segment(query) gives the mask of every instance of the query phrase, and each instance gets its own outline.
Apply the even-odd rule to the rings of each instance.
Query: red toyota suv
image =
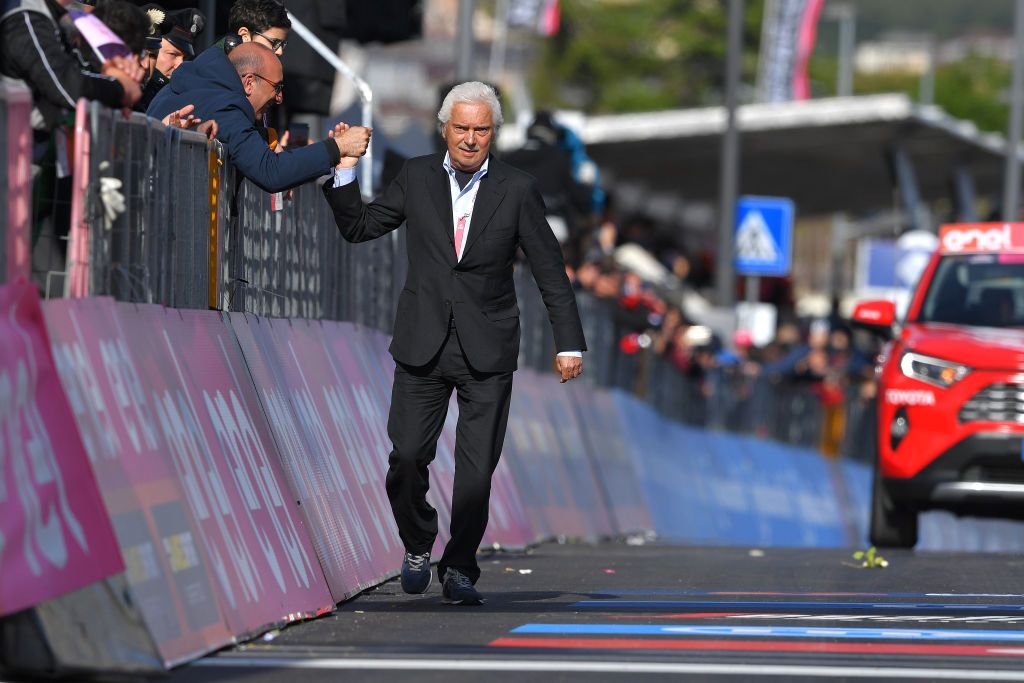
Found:
[[[1024,223],[949,224],[940,231],[940,245],[925,269],[903,321],[897,322],[895,305],[887,300],[858,303],[852,321],[886,336],[888,341],[879,360],[877,458],[873,480],[870,531],[870,542],[881,547],[912,547],[917,543],[919,511],[944,508],[957,514],[1024,519]]]

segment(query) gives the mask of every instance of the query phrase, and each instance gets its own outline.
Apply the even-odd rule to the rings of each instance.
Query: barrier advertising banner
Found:
[[[173,665],[230,643],[231,633],[219,608],[209,561],[171,460],[159,421],[155,398],[121,328],[117,312],[119,305],[109,298],[55,299],[45,303],[44,311],[58,368],[123,554],[133,598],[166,664]],[[158,340],[154,335],[147,346]]]
[[[262,319],[239,313],[230,315],[231,325],[236,334],[280,447],[279,453],[286,479],[303,515],[334,600],[341,601],[397,572],[404,551],[393,522],[383,482],[387,455],[386,410],[381,395],[379,371],[365,365],[365,353],[352,351],[363,343],[354,325],[311,321]]]
[[[0,480],[0,615],[10,614],[123,571],[124,565],[83,444],[54,364],[35,286],[22,281],[0,287]]]
[[[234,635],[250,634],[289,619],[326,612],[333,607],[309,539],[281,476],[277,449],[235,337],[217,312],[165,309],[160,306],[118,306],[118,321],[153,398],[159,426],[167,442],[169,455],[201,533],[219,589],[220,606]]]

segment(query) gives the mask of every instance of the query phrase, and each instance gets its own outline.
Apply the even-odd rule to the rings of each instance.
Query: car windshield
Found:
[[[917,322],[936,322],[989,327],[1024,327],[1024,254],[984,254],[964,255],[943,255],[938,265],[917,318]]]

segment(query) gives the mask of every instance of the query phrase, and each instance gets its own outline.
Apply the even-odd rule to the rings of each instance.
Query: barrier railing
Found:
[[[72,221],[66,294],[73,296],[110,295],[125,302],[158,303],[177,308],[207,308],[209,297],[210,205],[207,139],[199,133],[167,127],[138,113],[126,119],[120,114],[92,102],[86,107],[79,106],[76,141],[77,180],[73,197]]]
[[[278,317],[349,320],[382,330],[390,327],[399,239],[380,240],[370,244],[350,245],[339,237],[330,210],[314,182],[282,194],[269,195],[238,176],[218,142],[210,143],[196,132],[167,127],[136,113],[130,119],[96,104],[82,104],[78,110],[75,141],[76,179],[72,196],[72,223],[67,272],[61,290],[68,296],[109,295],[123,301],[157,303],[177,308],[214,308]]]

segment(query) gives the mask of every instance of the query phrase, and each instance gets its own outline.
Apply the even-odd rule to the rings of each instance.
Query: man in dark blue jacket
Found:
[[[273,51],[259,43],[246,43],[235,47],[228,55],[218,46],[207,49],[198,58],[179,67],[168,85],[159,92],[146,112],[148,116],[159,119],[190,104],[195,106],[193,115],[205,121],[216,120],[218,130],[216,138],[224,144],[230,162],[234,164],[242,175],[267,192],[283,191],[329,173],[343,156],[358,157],[365,153],[371,130],[363,127],[339,128],[337,134],[319,143],[279,153],[274,152],[261,135],[256,124],[271,105],[282,101],[283,73],[280,61]]]

